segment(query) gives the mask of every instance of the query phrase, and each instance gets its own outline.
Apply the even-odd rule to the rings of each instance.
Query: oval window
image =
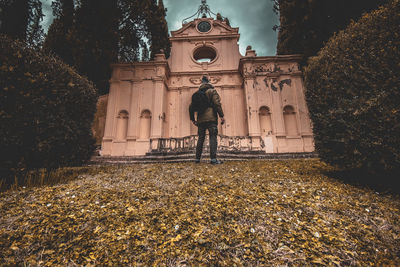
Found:
[[[195,50],[193,57],[196,61],[200,63],[207,62],[209,63],[213,61],[216,57],[216,51],[212,48],[207,46],[203,46]]]

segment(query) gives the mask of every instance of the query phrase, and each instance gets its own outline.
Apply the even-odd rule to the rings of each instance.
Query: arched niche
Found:
[[[126,140],[127,134],[128,122],[129,118],[129,114],[126,110],[122,110],[118,113],[117,120],[116,135],[116,139],[120,141]]]
[[[298,134],[298,129],[297,125],[296,114],[294,108],[291,106],[289,105],[284,107],[283,112],[285,128],[286,135],[289,136],[297,136]]]
[[[267,136],[272,134],[273,132],[272,126],[272,122],[270,110],[267,106],[262,106],[259,110],[259,116],[260,128],[261,136]]]
[[[139,130],[140,130],[139,135],[139,139],[148,139],[150,138],[151,130],[151,112],[148,110],[143,110],[141,113],[140,117],[140,121]]]

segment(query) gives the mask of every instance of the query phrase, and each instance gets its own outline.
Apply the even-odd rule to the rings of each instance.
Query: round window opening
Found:
[[[208,63],[212,62],[216,57],[216,52],[213,48],[205,46],[204,46],[195,50],[193,56],[195,60],[199,63],[207,62]]]

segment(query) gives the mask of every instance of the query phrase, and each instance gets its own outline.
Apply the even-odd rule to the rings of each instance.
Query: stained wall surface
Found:
[[[163,53],[156,55],[155,61],[118,64],[114,64],[108,99],[106,122],[101,154],[111,156],[129,156],[144,155],[151,151],[182,151],[194,149],[196,142],[197,128],[190,122],[188,110],[192,95],[199,87],[202,75],[206,75],[221,97],[226,123],[219,126],[219,148],[223,150],[247,150],[264,151],[268,153],[307,152],[314,151],[312,130],[304,97],[303,77],[298,64],[300,57],[295,55],[283,56],[261,57],[256,56],[256,52],[248,48],[245,56],[240,55],[238,44],[239,37],[238,28],[233,28],[220,21],[207,18],[195,20],[182,26],[180,30],[171,32],[171,55],[167,61]],[[200,22],[206,22],[211,28],[206,31],[199,27]]]

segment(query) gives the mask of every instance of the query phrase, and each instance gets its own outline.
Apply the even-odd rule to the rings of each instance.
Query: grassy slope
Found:
[[[0,193],[0,265],[20,263],[60,265],[73,264],[107,264],[114,265],[118,263],[147,266],[153,264],[174,266],[197,265],[227,265],[231,266],[273,264],[324,264],[337,265],[400,264],[400,200],[398,196],[381,195],[373,191],[344,184],[323,174],[332,168],[316,160],[294,160],[290,161],[269,161],[229,162],[219,166],[204,164],[158,164],[115,167],[96,167],[67,184]]]

